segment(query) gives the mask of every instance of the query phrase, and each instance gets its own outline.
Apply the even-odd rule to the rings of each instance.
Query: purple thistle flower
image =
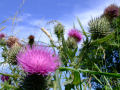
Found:
[[[9,77],[9,76],[2,75],[1,78],[2,81],[5,82],[3,81],[8,81]]]
[[[26,46],[23,50],[18,53],[17,58],[19,65],[23,68],[25,72],[27,72],[31,74],[35,74],[46,75],[50,72],[54,72],[58,67],[60,64],[59,57],[52,52],[51,50],[46,47],[38,46],[33,45],[32,48],[30,46]]]
[[[4,38],[5,36],[5,34],[1,33],[0,35],[0,39]]]
[[[79,42],[80,42],[82,38],[82,34],[76,29],[71,29],[68,34],[70,38],[71,37],[72,37],[76,39],[78,43]]]

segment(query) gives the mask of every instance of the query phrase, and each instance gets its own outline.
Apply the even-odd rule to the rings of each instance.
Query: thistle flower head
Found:
[[[0,35],[0,39],[4,38],[5,36],[5,34],[1,33]]]
[[[25,69],[23,70],[29,73],[34,74],[46,75],[50,72],[54,72],[58,67],[60,64],[59,57],[56,55],[50,50],[48,50],[48,48],[40,46],[37,46],[33,45],[32,48],[30,46],[26,46],[23,50],[18,53],[17,58],[19,65],[23,67],[21,68]]]
[[[5,82],[3,81],[8,81],[9,80],[9,76],[2,75],[1,78],[2,81]]]
[[[82,38],[82,34],[76,29],[71,29],[68,34],[70,38],[71,37],[72,37],[76,39],[78,43],[79,42],[80,42]]]

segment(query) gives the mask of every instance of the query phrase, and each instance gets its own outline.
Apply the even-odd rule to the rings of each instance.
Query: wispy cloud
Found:
[[[21,15],[17,18],[17,22],[22,22],[26,21],[30,16],[31,18],[31,14],[27,13],[23,13],[25,14]]]
[[[46,18],[48,19],[42,18],[33,18],[31,14],[27,13],[28,14],[23,14],[22,16],[18,17],[18,22],[20,22],[20,24],[18,24],[15,28],[15,32],[17,32],[18,36],[22,38],[22,37],[27,38],[30,34],[34,34],[35,35],[37,39],[44,40],[46,43],[46,41],[48,42],[49,40],[45,34],[41,31],[40,30],[41,27],[45,27],[49,32],[53,34],[54,33],[53,31],[54,25],[48,25],[47,22],[51,19]],[[72,11],[72,13],[68,15],[66,14],[61,16],[65,16],[66,17],[59,18],[58,21],[59,21],[64,25],[66,30],[65,31],[65,36],[67,39],[67,34],[69,29],[72,28],[73,28],[73,22],[75,23],[76,27],[76,28],[80,29],[80,28],[76,19],[76,17],[80,17],[79,18],[83,26],[86,30],[88,30],[88,26],[87,25],[90,19],[95,17],[99,17],[103,12],[106,7],[111,4],[114,3],[118,5],[120,5],[119,0],[105,0],[102,5],[96,6],[94,6],[96,7],[89,10],[82,12],[74,10],[76,11]],[[55,36],[52,37],[56,40]],[[22,23],[24,24],[21,24]]]
[[[103,1],[103,4],[98,6],[96,6],[92,9],[82,12],[76,11],[78,12],[74,11],[73,12],[70,17],[66,18],[63,19],[63,23],[69,27],[69,25],[72,29],[73,23],[73,21],[78,29],[79,27],[76,17],[78,17],[80,20],[83,26],[87,31],[88,27],[88,22],[93,18],[101,16],[103,14],[104,10],[107,6],[111,4],[115,4],[119,6],[120,6],[120,0],[107,0]],[[94,3],[93,4],[94,6]]]

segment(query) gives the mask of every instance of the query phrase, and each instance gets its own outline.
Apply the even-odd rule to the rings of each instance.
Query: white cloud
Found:
[[[65,17],[59,19],[58,21],[59,21],[64,25],[66,30],[65,32],[65,36],[67,39],[67,34],[69,29],[73,28],[73,22],[74,22],[76,27],[79,29],[80,29],[80,27],[77,21],[76,17],[80,17],[79,18],[82,24],[86,31],[88,26],[87,25],[87,24],[91,18],[98,17],[101,15],[106,7],[111,4],[114,3],[118,5],[120,5],[120,0],[105,0],[102,5],[98,6],[97,6],[93,9],[87,11],[81,12],[83,13],[79,12],[73,11],[73,13],[70,13],[72,14],[67,17],[65,14]],[[40,40],[44,40],[45,43],[47,41],[48,43],[49,40],[46,35],[43,35],[45,34],[41,31],[40,30],[41,27],[45,27],[48,31],[52,33],[52,34],[54,33],[53,30],[54,25],[53,24],[51,25],[52,24],[49,25],[47,24],[48,20],[43,18],[39,19],[40,18],[36,19],[32,18],[32,15],[28,14],[24,14],[24,15],[19,17],[18,20],[19,21],[23,21],[27,24],[26,25],[18,26],[20,25],[16,26],[16,29],[14,30],[20,30],[20,34],[22,34],[24,38],[25,34],[26,35],[34,34],[37,38],[38,40],[40,37]],[[53,38],[56,40],[55,36],[53,35]],[[44,38],[45,37],[47,38]]]
[[[17,22],[22,22],[28,19],[31,15],[32,14],[26,13],[17,17]]]
[[[47,38],[47,36],[41,31],[39,27],[25,26],[18,26],[15,28],[16,34],[16,36],[20,38],[21,39],[27,40],[27,39],[29,35],[34,35],[35,37],[36,42],[37,41],[41,41],[47,43],[45,42],[49,43],[49,38]]]
[[[40,19],[36,19],[30,20],[30,23],[28,20],[28,23],[32,26],[41,27],[45,27],[47,24],[47,20],[42,18]]]
[[[80,28],[79,24],[78,24],[76,16],[77,18],[78,16],[84,28],[87,29],[88,26],[87,25],[89,21],[93,18],[101,16],[104,11],[105,8],[111,4],[115,4],[119,6],[120,6],[120,0],[106,0],[102,2],[104,3],[103,4],[99,6],[97,6],[93,9],[87,11],[81,12],[83,13],[79,12],[74,12],[73,10],[73,14],[72,12],[71,17],[69,17],[69,21],[67,17],[67,19],[65,18],[64,17],[65,21],[64,19],[63,22],[65,25],[66,26],[68,27],[66,28],[72,28],[73,24],[73,21],[78,29],[79,28]],[[71,18],[71,22],[70,20]]]

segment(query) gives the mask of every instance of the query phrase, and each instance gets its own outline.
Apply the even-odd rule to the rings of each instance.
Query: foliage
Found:
[[[111,23],[103,14],[101,17],[93,19],[89,22],[89,28],[90,34],[85,31],[78,17],[77,19],[81,29],[81,31],[77,32],[77,35],[83,35],[80,40],[80,42],[83,37],[82,47],[78,48],[79,43],[76,41],[75,37],[68,36],[67,41],[64,36],[64,31],[65,29],[61,23],[58,23],[54,28],[54,35],[55,33],[57,40],[58,38],[58,42],[55,42],[51,35],[47,31],[44,27],[40,29],[47,35],[50,40],[50,45],[45,45],[41,43],[40,44],[35,41],[35,37],[31,34],[28,38],[28,42],[24,43],[21,41],[17,41],[19,40],[15,37],[11,36],[8,37],[12,37],[12,40],[6,37],[4,37],[0,38],[0,48],[2,48],[2,57],[4,60],[0,62],[0,66],[7,64],[10,71],[10,73],[0,73],[0,75],[9,77],[10,78],[0,83],[0,88],[3,90],[45,90],[49,89],[60,90],[73,90],[71,89],[77,90],[90,89],[94,88],[96,89],[115,90],[119,90],[120,88],[120,34],[120,16],[115,17]],[[23,47],[25,53],[27,49],[25,46],[30,44],[30,47],[28,51],[30,51],[31,53],[30,57],[26,57],[31,62],[25,63],[24,64],[25,58],[22,59],[21,62],[25,67],[20,67],[20,63],[19,63],[17,58],[15,57],[17,56],[19,52],[23,52]],[[61,66],[57,65],[55,69],[50,63],[55,56],[57,51],[61,62]],[[46,50],[45,52],[40,49],[40,53],[38,55],[38,51],[36,48],[32,53],[31,50],[32,50],[34,46],[32,45],[40,46],[44,46]],[[48,74],[42,74],[41,72],[43,71],[39,67],[40,64],[46,73]],[[47,56],[51,58],[48,59],[48,61],[46,65],[45,62]],[[55,70],[52,71],[54,72],[49,72],[48,67]],[[53,47],[51,51],[47,49],[51,47]],[[41,63],[37,60],[42,60]],[[50,52],[54,53],[53,54],[49,54]],[[34,65],[32,61],[33,59],[34,61]],[[37,72],[35,73],[35,68]],[[45,64],[46,66],[42,66]],[[9,40],[9,45],[8,43]],[[29,71],[31,72],[26,72]],[[31,59],[32,56],[32,60]]]

